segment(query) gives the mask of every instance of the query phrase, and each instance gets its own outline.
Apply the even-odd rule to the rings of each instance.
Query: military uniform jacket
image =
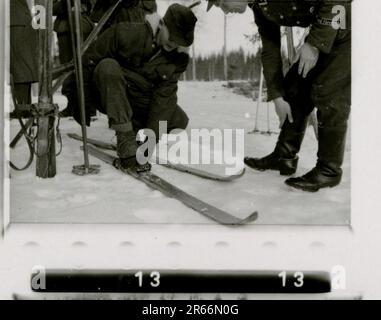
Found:
[[[84,63],[88,72],[92,72],[94,68],[102,59],[109,58],[116,59],[124,69],[132,72],[126,72],[126,74],[133,74],[127,82],[132,82],[140,87],[140,91],[146,94],[150,99],[147,123],[146,127],[158,132],[158,121],[170,121],[174,111],[177,107],[177,89],[178,80],[182,73],[186,70],[189,60],[188,54],[175,51],[168,52],[159,48],[156,44],[152,28],[148,22],[141,24],[125,22],[115,25],[104,32],[96,41],[84,58]]]
[[[108,27],[116,23],[129,21],[130,22],[144,22],[145,14],[150,14],[156,12],[157,8],[156,1],[154,0],[124,0],[114,13],[110,18],[106,25]],[[97,22],[100,20],[107,10],[117,2],[116,0],[98,0],[95,5],[91,17],[92,21]]]
[[[272,100],[276,98],[284,95],[281,50],[281,39],[280,26],[287,26],[310,27],[310,31],[306,41],[318,49],[322,53],[329,54],[341,29],[333,28],[332,21],[339,12],[333,10],[336,5],[340,5],[344,7],[346,11],[346,28],[350,28],[350,0],[255,0],[249,5],[253,10],[258,30],[262,40],[263,49],[262,54],[262,61],[264,68],[264,73],[268,90],[268,100]]]

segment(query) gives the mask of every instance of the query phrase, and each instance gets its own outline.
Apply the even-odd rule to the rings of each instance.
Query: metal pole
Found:
[[[81,7],[81,0],[74,0],[74,9],[75,31],[75,41],[71,40],[73,44],[75,42],[73,49],[73,54],[76,67],[77,89],[78,99],[80,108],[81,118],[81,125],[83,142],[84,160],[84,165],[74,166],[73,169],[73,173],[80,175],[95,174],[99,172],[99,166],[90,166],[89,162],[88,153],[87,138],[85,106],[84,83],[83,76],[82,53],[82,48]],[[68,5],[70,3],[69,10],[71,7],[71,1],[67,0]],[[73,36],[73,29],[71,33]],[[69,16],[69,23],[70,21],[70,15]],[[72,22],[71,25],[72,28]]]
[[[77,69],[78,87],[79,91],[78,93],[80,105],[81,117],[82,133],[83,141],[84,157],[85,173],[88,173],[89,169],[89,164],[87,144],[87,135],[86,124],[85,105],[84,88],[83,77],[83,71],[81,50],[82,44],[81,16],[81,4],[80,0],[74,0],[74,4],[75,8],[74,12],[76,37],[75,36],[76,44],[76,51]]]
[[[256,107],[255,124],[254,129],[248,133],[255,133],[259,131],[257,127],[258,123],[258,116],[260,104],[262,102],[263,84],[264,80],[263,69],[263,65],[261,65],[260,72],[260,81],[258,94]]]
[[[73,61],[75,70],[78,70],[78,63],[76,53],[77,52],[76,45],[76,39],[75,28],[73,20],[72,4],[72,0],[66,0],[67,5],[67,9],[69,28],[70,36],[72,48]],[[75,73],[76,78],[77,90],[79,93],[79,83],[78,72]]]
[[[228,80],[227,63],[227,17],[228,16],[224,15],[224,43],[223,50],[224,68],[224,80],[226,81]]]
[[[269,103],[266,103],[267,115],[267,131],[266,133],[270,135],[271,135],[270,126],[270,120],[269,107]]]
[[[46,11],[46,29],[40,30],[39,44],[40,50],[39,54],[40,62],[40,86],[38,104],[38,126],[37,149],[36,174],[39,177],[45,178],[54,177],[56,174],[56,169],[54,127],[55,118],[50,115],[44,114],[54,110],[52,95],[52,68],[53,64],[52,57],[52,46],[53,22],[52,16],[53,14],[53,2],[50,0],[44,0],[44,4]]]
[[[260,72],[260,82],[258,95],[257,104],[257,111],[260,104],[262,101],[263,90],[264,78],[263,69],[263,65],[261,65]]]
[[[196,56],[195,47],[195,43],[193,43],[192,48],[192,80],[195,81],[196,81],[197,77],[196,76]]]
[[[192,49],[192,75],[193,81],[197,80],[196,69],[196,57],[195,42],[193,42]],[[201,4],[201,1],[198,1],[187,7],[191,9]]]

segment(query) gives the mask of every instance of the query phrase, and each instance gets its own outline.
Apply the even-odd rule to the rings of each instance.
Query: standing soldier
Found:
[[[263,45],[262,59],[268,91],[268,100],[273,100],[282,127],[274,152],[263,158],[245,158],[245,163],[256,170],[277,170],[285,176],[295,173],[298,160],[297,154],[300,148],[304,135],[308,116],[315,106],[318,110],[318,141],[317,165],[302,177],[290,178],[285,181],[287,185],[306,191],[313,192],[325,187],[334,187],[341,182],[346,133],[351,101],[351,34],[350,25],[351,13],[350,0],[253,0],[209,0],[208,11],[214,4],[226,13],[243,13],[248,5],[253,10],[255,19]],[[281,44],[280,26],[310,27],[310,32],[298,54],[298,61],[284,78],[282,71]]]

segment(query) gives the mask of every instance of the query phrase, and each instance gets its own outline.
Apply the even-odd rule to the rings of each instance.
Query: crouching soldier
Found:
[[[141,24],[123,22],[115,25],[104,32],[97,40],[84,57],[84,72],[86,105],[92,105],[98,101],[97,107],[100,112],[107,114],[110,128],[115,130],[117,139],[117,151],[122,167],[126,169],[130,168],[140,171],[150,170],[149,164],[139,164],[136,158],[137,148],[136,135],[137,131],[144,128],[151,129],[159,141],[159,121],[166,121],[168,131],[176,128],[185,129],[188,123],[188,118],[184,111],[177,105],[178,78],[186,70],[189,60],[186,48],[193,43],[195,26],[197,19],[189,8],[178,4],[173,4],[168,9],[163,19],[156,15],[148,16],[146,22]],[[78,109],[74,115],[75,119],[80,122]],[[86,112],[88,126],[89,120],[88,112]]]
[[[245,163],[256,170],[278,170],[281,174],[290,175],[296,172],[298,159],[297,155],[303,139],[309,113],[317,106],[319,144],[318,145],[317,164],[312,170],[300,177],[290,178],[285,181],[287,185],[307,191],[316,191],[321,188],[337,186],[340,182],[342,175],[342,165],[344,153],[348,118],[350,113],[351,77],[351,59],[350,0],[251,0],[209,0],[208,10],[213,4],[219,7],[226,13],[232,12],[243,13],[248,5],[253,11],[263,45],[262,58],[269,100],[273,100],[282,126],[275,149],[271,154],[263,158],[245,158]],[[310,32],[299,52],[299,60],[285,79],[282,72],[281,43],[280,26],[310,27]]]

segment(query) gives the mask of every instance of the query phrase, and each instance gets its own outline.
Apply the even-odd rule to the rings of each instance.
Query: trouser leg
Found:
[[[168,132],[173,131],[171,130],[178,129],[182,130],[186,129],[187,126],[189,122],[189,119],[187,115],[183,109],[179,106],[178,105],[168,125]]]
[[[16,83],[14,84],[13,93],[18,104],[30,104],[31,102],[31,83]]]
[[[123,132],[133,131],[132,121],[133,111],[126,92],[126,82],[124,78],[123,71],[121,67],[117,61],[113,59],[103,59],[97,66],[94,72],[94,78],[97,88],[100,93],[102,107],[104,108],[108,116],[110,128],[116,131]]]
[[[117,141],[117,151],[120,158],[130,158],[135,157],[137,148],[136,139],[136,135],[132,125],[132,108],[128,99],[126,89],[126,82],[124,78],[123,70],[117,61],[113,59],[103,59],[97,66],[94,72],[94,79],[97,87],[100,93],[101,101],[102,106],[108,115],[110,128],[116,131]]]
[[[322,69],[313,86],[313,98],[318,109],[317,116],[319,129],[319,147],[317,157],[317,166],[326,168],[330,170],[332,175],[335,173],[341,176],[341,166],[343,162],[346,138],[347,122],[350,114],[351,98],[351,44],[350,31],[341,31],[338,36],[337,44],[330,55],[324,56],[319,67]]]
[[[309,78],[305,79],[298,74],[298,64],[295,64],[288,73],[285,78],[284,84],[286,94],[284,98],[290,105],[292,111],[293,119],[292,123],[286,119],[281,129],[274,151],[268,156],[261,158],[245,158],[245,163],[250,167],[261,171],[270,169],[279,171],[283,175],[291,175],[296,171],[298,160],[297,154],[300,149],[305,133],[307,127],[308,117],[314,107],[311,97],[311,84]]]
[[[10,114],[11,119],[19,117],[30,117],[30,112],[23,112],[17,111],[18,107],[16,106],[19,104],[31,104],[31,83],[15,83],[14,85],[13,83],[12,94],[14,99],[13,101],[15,102],[14,109]]]
[[[298,73],[298,63],[296,63],[287,74],[284,81],[285,92],[286,94],[284,98],[290,105],[293,118],[292,124],[287,118],[282,127],[276,144],[275,151],[281,158],[291,159],[295,158],[300,150],[307,126],[308,118],[314,107],[311,97],[311,78],[302,78]]]
[[[69,32],[65,32],[63,33],[59,33],[57,34],[59,54],[59,58],[61,65],[70,62],[73,58],[72,46]],[[78,99],[76,95],[76,90],[75,92],[74,100],[68,97],[68,103],[65,109],[60,112],[60,117],[64,117],[62,118],[73,116],[74,110],[78,105],[77,101]],[[76,83],[75,77],[70,76],[63,82],[62,87],[62,93],[66,93],[70,91],[72,85]]]
[[[316,167],[302,177],[287,179],[285,184],[307,191],[315,191],[325,187],[332,187],[337,185],[341,182],[342,171],[341,167],[343,162],[346,138],[347,124],[350,112],[351,96],[351,43],[350,30],[340,30],[337,37],[334,47],[330,54],[322,54],[313,73],[316,77],[312,86],[312,97],[314,102],[318,109],[318,127],[319,141]]]
[[[336,127],[319,127],[318,131],[319,137],[319,143],[318,156],[317,167],[323,171],[326,175],[331,176],[336,176],[341,178],[342,172],[341,166],[342,166],[344,155],[347,126],[338,126]]]

